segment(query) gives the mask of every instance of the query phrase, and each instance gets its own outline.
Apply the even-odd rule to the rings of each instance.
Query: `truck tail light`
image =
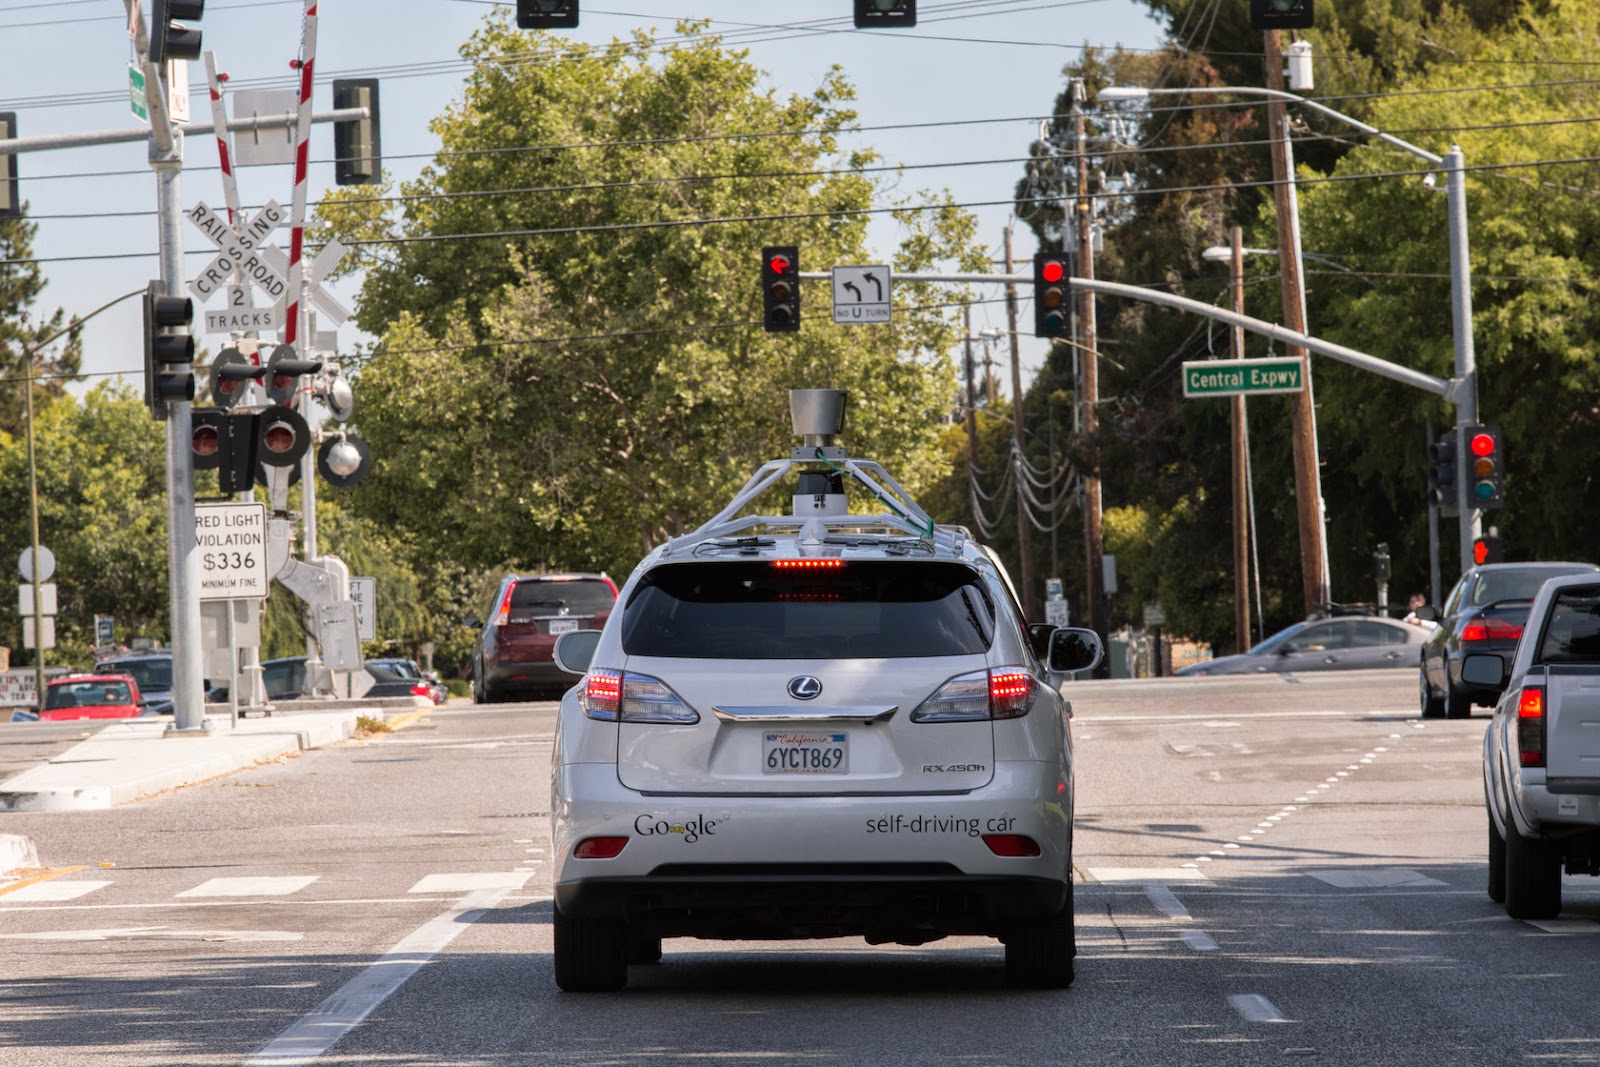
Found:
[[[1520,763],[1524,767],[1545,767],[1544,689],[1541,685],[1524,687],[1519,695],[1517,730]]]

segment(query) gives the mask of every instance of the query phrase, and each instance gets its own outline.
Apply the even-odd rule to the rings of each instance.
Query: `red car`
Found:
[[[40,721],[65,721],[83,719],[116,719],[137,717],[145,711],[137,683],[132,676],[124,674],[97,674],[93,675],[72,675],[51,681],[47,685],[44,703],[40,715]]]

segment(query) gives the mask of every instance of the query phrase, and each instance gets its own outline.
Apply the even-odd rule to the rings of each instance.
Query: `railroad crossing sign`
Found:
[[[1184,396],[1189,397],[1204,397],[1261,394],[1298,393],[1305,388],[1305,360],[1297,358],[1268,358],[1243,360],[1213,360],[1182,363]]]
[[[322,288],[322,282],[348,253],[348,249],[333,238],[316,253],[306,265],[307,275],[307,298],[336,328],[349,319],[351,312]],[[262,248],[262,253],[272,267],[286,277],[290,271],[287,256],[275,247]],[[280,298],[278,311],[281,317],[284,301]]]
[[[281,300],[287,295],[288,285],[285,274],[274,267],[266,254],[271,249],[261,242],[288,217],[286,210],[274,200],[269,200],[252,219],[241,219],[238,228],[229,225],[225,216],[216,213],[201,201],[188,213],[189,219],[218,247],[219,253],[189,284],[189,289],[202,304],[231,283],[237,269],[251,283],[275,300]],[[211,319],[208,314],[207,327],[213,332]],[[231,307],[235,312],[252,310]]]
[[[887,323],[891,321],[891,295],[892,275],[888,265],[838,266],[832,269],[833,321],[840,324]]]

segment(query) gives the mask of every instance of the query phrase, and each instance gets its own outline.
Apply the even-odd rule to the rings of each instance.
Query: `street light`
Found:
[[[1154,95],[1247,95],[1298,105],[1336,120],[1445,170],[1447,186],[1454,348],[1454,371],[1451,392],[1446,398],[1456,406],[1456,425],[1461,433],[1477,422],[1476,379],[1470,284],[1471,280],[1465,196],[1464,153],[1455,143],[1444,157],[1430,152],[1329,107],[1287,91],[1261,87],[1200,87],[1161,89],[1110,86],[1099,90],[1098,99],[1111,102],[1147,99]],[[1482,515],[1468,495],[1464,469],[1458,478],[1458,504],[1461,516],[1459,538],[1462,571],[1472,567],[1473,543],[1482,532]],[[1298,217],[1291,220],[1298,238]],[[1297,257],[1300,253],[1297,238],[1294,247]]]

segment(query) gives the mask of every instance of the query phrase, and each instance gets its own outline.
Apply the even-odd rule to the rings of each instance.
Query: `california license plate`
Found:
[[[822,731],[796,731],[773,731],[764,735],[762,763],[763,773],[781,775],[832,774],[847,773],[848,751],[848,734]]]
[[[554,636],[577,631],[580,623],[575,619],[554,619],[549,622],[549,634]]]

